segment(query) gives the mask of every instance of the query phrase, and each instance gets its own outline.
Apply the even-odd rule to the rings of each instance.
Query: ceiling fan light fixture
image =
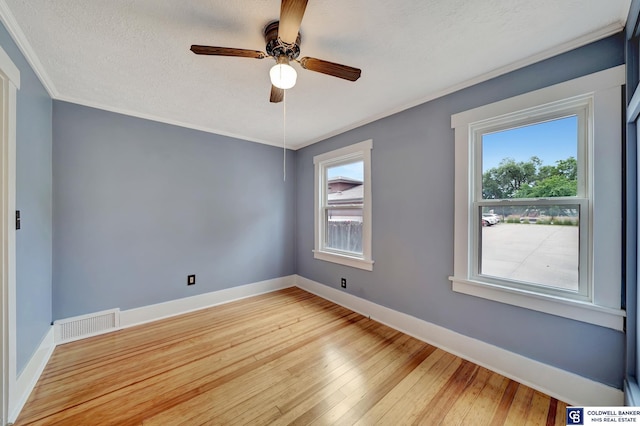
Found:
[[[282,89],[289,89],[293,87],[296,83],[297,78],[297,74],[294,68],[287,63],[280,61],[270,69],[270,75],[271,83],[276,87]]]
[[[351,81],[357,81],[361,75],[360,69],[311,57],[304,57],[299,60],[301,39],[300,26],[309,0],[280,0],[280,19],[269,23],[263,30],[264,38],[266,43],[265,52],[255,50],[217,46],[191,45],[191,51],[198,55],[224,56],[260,59],[271,58],[277,63],[270,70],[271,89],[269,99],[270,103],[278,103],[284,101],[285,90],[295,86],[297,78],[296,70],[290,66],[290,61],[296,61],[304,69]]]

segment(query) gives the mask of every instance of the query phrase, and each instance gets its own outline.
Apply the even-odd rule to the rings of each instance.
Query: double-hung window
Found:
[[[592,100],[590,94],[539,108],[533,110],[471,125],[474,164],[472,201],[474,262],[472,271],[474,278],[505,285],[580,300],[589,300],[590,293],[588,284],[589,210],[588,166],[586,157],[592,113]],[[497,218],[494,223],[487,223],[488,215]]]
[[[372,270],[373,262],[371,258],[371,185],[370,172],[372,141],[369,140],[319,155],[314,157],[315,181],[315,237],[314,258],[367,270]]]
[[[455,222],[453,291],[460,292],[622,330],[624,313],[620,308],[621,282],[621,115],[620,98],[624,75],[624,67],[618,67],[451,116],[456,145]]]

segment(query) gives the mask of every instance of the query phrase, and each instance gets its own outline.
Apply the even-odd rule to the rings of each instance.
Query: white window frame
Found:
[[[613,68],[467,111],[452,115],[452,127],[455,131],[455,198],[454,231],[454,274],[450,278],[454,291],[623,331],[625,313],[621,308],[621,247],[622,185],[621,180],[622,92],[621,87],[624,83],[625,66]],[[556,290],[545,291],[543,286],[529,286],[503,279],[492,279],[478,273],[479,205],[491,204],[490,200],[479,201],[478,196],[481,184],[481,152],[477,138],[487,131],[539,122],[546,117],[558,117],[572,109],[585,116],[583,120],[586,137],[578,150],[579,174],[581,169],[586,172],[578,180],[578,197],[562,197],[581,207],[580,228],[580,291],[572,294]],[[545,199],[527,204],[555,203]],[[514,198],[513,203],[522,201]]]
[[[321,260],[340,264],[356,268],[372,271],[373,265],[371,250],[371,231],[372,227],[371,208],[371,160],[372,140],[368,140],[319,155],[314,157],[314,185],[315,189],[314,206],[314,258]],[[324,218],[327,198],[327,169],[344,164],[351,163],[356,161],[363,161],[363,207],[362,255],[336,250],[325,246],[325,222]]]
[[[515,287],[577,300],[590,301],[589,270],[587,266],[591,264],[589,243],[589,218],[591,190],[588,180],[589,162],[588,152],[592,152],[593,104],[593,94],[586,94],[545,105],[469,124],[469,132],[470,156],[473,160],[473,167],[470,173],[474,186],[471,202],[473,206],[472,219],[472,231],[469,244],[473,265],[470,276],[474,281],[485,281],[508,287]],[[577,292],[557,288],[525,283],[480,274],[480,253],[473,248],[479,249],[481,228],[480,209],[484,207],[495,208],[502,206],[517,206],[520,205],[578,205],[580,210],[580,218],[578,226],[579,238],[579,288]],[[516,198],[501,200],[482,198],[483,181],[482,176],[482,137],[486,134],[542,123],[557,119],[565,118],[571,116],[577,116],[578,120],[577,137],[578,142],[576,158],[577,166],[577,194],[573,197],[555,197],[546,199]]]

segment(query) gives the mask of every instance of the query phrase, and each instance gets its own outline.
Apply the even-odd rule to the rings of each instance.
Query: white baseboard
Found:
[[[221,290],[142,307],[126,310],[120,312],[120,328],[125,328],[169,317],[186,313],[213,306],[294,286],[295,284],[295,276],[291,275]]]
[[[45,336],[38,348],[16,380],[9,397],[9,423],[15,422],[18,416],[41,375],[55,348],[54,330],[52,326]]]
[[[300,276],[295,277],[296,286],[375,320],[472,362],[489,369],[567,403],[578,406],[624,406],[624,395],[623,391],[564,370],[537,361],[417,318],[388,308]]]

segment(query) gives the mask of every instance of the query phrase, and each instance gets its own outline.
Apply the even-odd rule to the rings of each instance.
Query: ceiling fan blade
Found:
[[[292,44],[296,41],[302,20],[307,4],[308,0],[282,0],[281,5],[280,17],[278,33],[278,37],[284,42],[288,44]]]
[[[351,81],[356,81],[361,75],[361,70],[357,68],[309,57],[305,57],[299,60],[299,62],[302,67],[309,70],[333,76]]]
[[[271,87],[270,102],[274,103],[278,103],[283,101],[284,95],[284,90],[276,87],[277,86],[272,85]]]
[[[212,46],[192,45],[190,50],[196,54],[203,55],[216,55],[221,56],[244,57],[249,58],[262,59],[268,56],[266,53],[259,51],[255,50],[220,47]]]

